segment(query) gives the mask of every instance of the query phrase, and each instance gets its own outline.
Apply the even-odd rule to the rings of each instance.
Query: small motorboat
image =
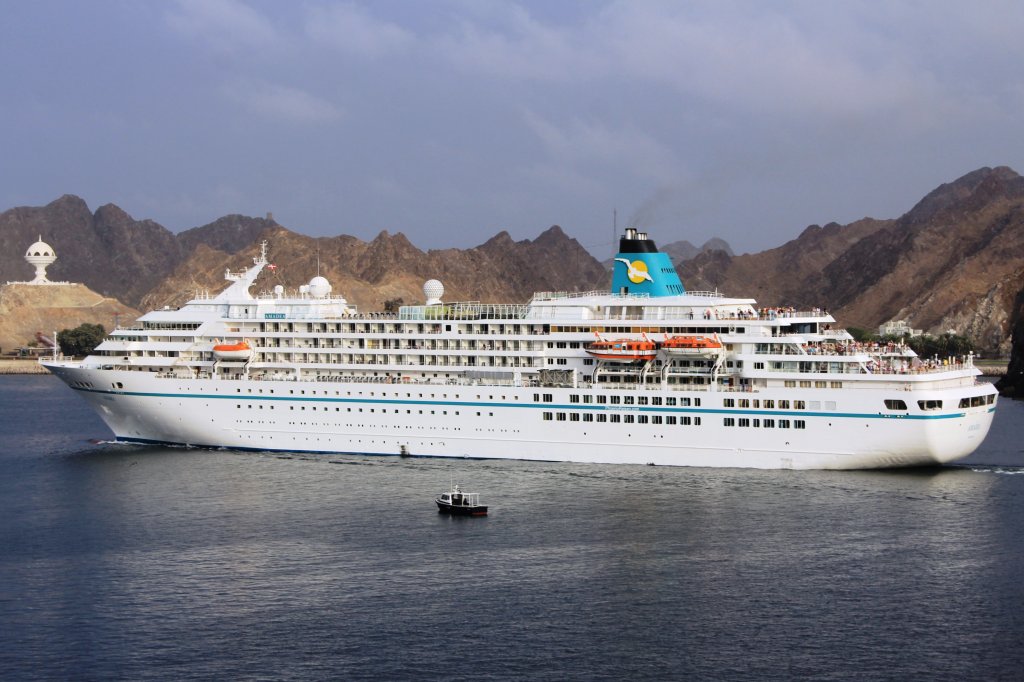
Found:
[[[650,361],[656,357],[658,350],[658,345],[645,337],[641,339],[602,340],[599,336],[597,341],[588,344],[585,349],[588,354],[603,360],[623,362]]]
[[[483,516],[487,515],[488,506],[479,504],[479,493],[467,493],[462,491],[456,483],[447,492],[443,492],[435,501],[438,507],[439,513],[448,513],[454,515],[477,516]]]
[[[215,357],[220,360],[249,360],[252,355],[252,349],[248,343],[244,340],[237,343],[219,343],[214,345],[212,349]]]
[[[661,344],[661,348],[668,354],[699,355],[721,351],[723,345],[717,338],[697,335],[687,335],[683,336],[675,336],[668,338]]]

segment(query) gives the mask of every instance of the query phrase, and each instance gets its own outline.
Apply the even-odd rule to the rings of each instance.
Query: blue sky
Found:
[[[420,248],[473,247],[503,229],[522,240],[556,223],[602,258],[611,253],[613,209],[621,227],[633,220],[662,242],[723,237],[739,252],[770,248],[794,237],[808,224],[899,216],[932,188],[982,166],[1008,165],[1024,173],[1024,2],[680,2],[673,0],[494,2],[484,0],[351,2],[228,0],[41,2],[0,1],[0,208],[45,204],[65,193],[78,194],[94,208],[109,202],[179,232],[233,212],[259,216],[269,211],[286,227],[305,234],[372,237],[383,229],[403,232]]]

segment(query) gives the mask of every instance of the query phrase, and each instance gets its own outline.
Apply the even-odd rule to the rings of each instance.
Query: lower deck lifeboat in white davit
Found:
[[[252,357],[253,351],[251,347],[247,341],[243,340],[236,343],[218,343],[213,346],[213,352],[216,359],[221,360],[236,360],[247,361]]]
[[[658,350],[658,345],[646,338],[640,339],[628,339],[606,340],[600,339],[587,345],[586,352],[592,356],[607,361],[628,362],[647,361],[652,360],[656,357]]]

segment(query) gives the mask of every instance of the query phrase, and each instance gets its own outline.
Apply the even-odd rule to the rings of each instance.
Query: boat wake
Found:
[[[981,473],[991,473],[1007,475],[1015,475],[1024,474],[1024,467],[1018,466],[1000,466],[996,465],[992,466],[977,465],[965,467],[969,470]]]

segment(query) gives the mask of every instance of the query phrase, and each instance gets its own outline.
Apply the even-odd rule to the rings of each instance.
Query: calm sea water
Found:
[[[52,377],[0,377],[0,679],[40,679],[633,679],[1022,679],[1024,661],[1024,404],[1003,400],[987,443],[962,466],[924,471],[870,472],[785,472],[237,453],[91,443],[111,435],[82,401]],[[492,514],[484,519],[453,519],[436,513],[432,499],[452,478],[483,494]]]

